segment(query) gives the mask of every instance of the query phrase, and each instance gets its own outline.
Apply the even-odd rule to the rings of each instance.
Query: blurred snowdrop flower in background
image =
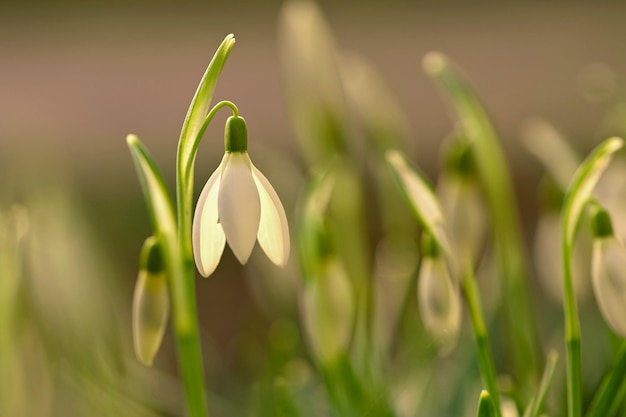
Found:
[[[593,214],[592,227],[594,236],[592,266],[592,284],[595,296],[600,310],[609,327],[622,337],[626,337],[626,316],[625,312],[626,300],[626,249],[621,241],[615,237],[610,216],[606,210],[600,208]]]

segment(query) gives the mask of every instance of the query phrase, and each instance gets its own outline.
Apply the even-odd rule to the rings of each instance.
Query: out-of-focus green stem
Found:
[[[564,279],[564,304],[567,356],[567,381],[568,417],[581,417],[582,388],[581,365],[580,340],[580,326],[576,300],[574,291],[571,267],[571,248],[564,238],[562,247]]]
[[[539,360],[539,346],[535,324],[525,282],[527,269],[524,258],[523,243],[510,174],[496,134],[485,110],[474,93],[445,56],[439,53],[430,53],[424,59],[424,69],[441,87],[452,106],[463,132],[471,142],[479,176],[490,210],[491,221],[493,225],[494,250],[503,280],[504,300],[503,306],[505,315],[508,345],[514,361],[515,368],[523,385],[531,385],[538,375],[541,367]],[[490,392],[494,399],[496,393]]]
[[[615,366],[607,375],[603,381],[594,398],[586,417],[604,417],[610,415],[610,410],[615,403],[623,398],[623,389],[620,396],[620,388],[625,382],[624,375],[626,375],[626,342],[623,343],[619,353],[618,360]]]
[[[477,354],[481,375],[485,386],[491,397],[491,399],[496,410],[496,416],[501,417],[501,410],[498,386],[494,362],[489,343],[487,331],[483,316],[479,293],[476,284],[474,274],[471,267],[467,267],[464,272],[464,276],[461,282],[461,286],[469,313],[474,337],[477,349]]]

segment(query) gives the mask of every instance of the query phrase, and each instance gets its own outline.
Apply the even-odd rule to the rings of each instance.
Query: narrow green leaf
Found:
[[[438,245],[447,252],[450,252],[450,248],[449,239],[445,230],[445,220],[441,206],[433,190],[427,181],[410,166],[403,155],[398,151],[394,150],[386,151],[386,159],[391,169],[393,176],[402,190],[414,212],[422,224],[430,233],[436,241]]]
[[[172,202],[161,174],[145,148],[135,135],[128,135],[127,142],[133,158],[143,189],[153,226],[155,232],[167,235],[176,238],[176,222]]]
[[[558,352],[552,350],[548,355],[546,364],[539,388],[525,412],[523,417],[538,417],[542,406],[548,391],[551,385],[558,358]]]
[[[177,196],[179,233],[185,259],[193,258],[192,251],[191,232],[193,197],[193,170],[195,158],[201,137],[204,123],[210,108],[211,102],[218,78],[235,42],[234,36],[230,34],[224,40],[216,52],[200,82],[191,103],[183,125],[178,145],[177,164]]]
[[[488,391],[483,390],[480,395],[478,404],[477,413],[477,417],[496,417],[496,410],[494,404],[490,395]]]
[[[586,417],[603,417],[612,415],[611,411],[615,404],[624,399],[624,391],[626,370],[626,342],[623,343],[618,356],[618,360],[614,367],[608,372],[595,395]]]
[[[178,150],[178,165],[185,173],[193,163],[197,146],[196,142],[196,138],[202,126],[209,109],[218,78],[223,68],[233,46],[235,42],[234,35],[228,34],[217,50],[213,58],[207,68],[199,84],[195,94],[192,100],[182,127]]]

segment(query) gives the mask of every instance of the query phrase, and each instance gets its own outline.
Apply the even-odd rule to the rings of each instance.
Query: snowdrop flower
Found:
[[[592,285],[599,308],[609,327],[622,337],[626,337],[626,247],[614,236],[611,220],[608,212],[600,208],[595,214],[592,222],[594,237],[592,263]]]
[[[284,209],[275,191],[267,179],[252,163],[247,152],[247,130],[244,118],[233,116],[227,120],[225,130],[225,154],[219,166],[210,177],[200,195],[193,220],[193,251],[197,268],[204,277],[211,275],[219,263],[226,241],[241,264],[245,264],[248,260],[256,240],[272,262],[282,267],[288,259],[290,245],[288,225]]]

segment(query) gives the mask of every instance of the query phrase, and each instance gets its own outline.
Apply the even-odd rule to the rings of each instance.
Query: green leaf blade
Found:
[[[197,147],[196,138],[202,127],[205,118],[209,110],[217,82],[232,48],[236,42],[233,34],[228,34],[217,50],[213,58],[207,68],[199,84],[195,94],[192,100],[182,127],[179,144],[178,153],[178,164],[179,168],[187,168],[192,165],[195,157],[195,152]]]
[[[163,179],[154,162],[143,145],[135,135],[128,135],[127,142],[132,156],[141,182],[151,218],[154,230],[166,234],[170,234],[176,231],[176,224],[172,202]]]
[[[399,151],[391,150],[386,152],[385,156],[394,178],[404,193],[415,214],[423,225],[433,237],[439,246],[449,253],[451,249],[448,237],[445,228],[445,220],[442,208],[433,190],[426,180],[413,169],[409,165],[404,156]]]
[[[477,417],[497,417],[495,406],[491,397],[488,391],[483,390],[480,395],[478,404],[477,413]]]

